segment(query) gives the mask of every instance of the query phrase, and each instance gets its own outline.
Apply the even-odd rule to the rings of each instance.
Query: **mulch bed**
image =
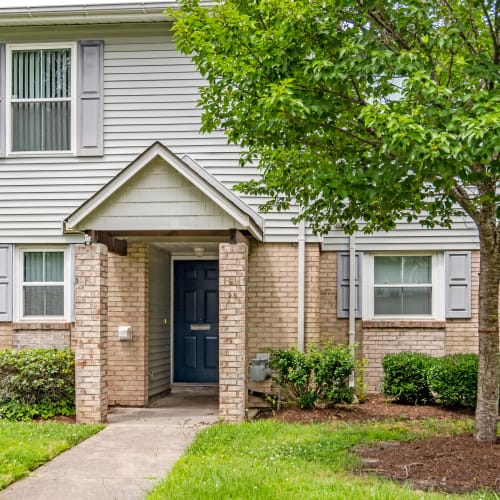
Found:
[[[408,443],[381,443],[374,447],[361,448],[357,450],[363,461],[364,466],[357,471],[361,473],[375,473],[393,480],[407,482],[420,489],[430,489],[456,493],[484,490],[500,492],[500,443],[492,444],[477,442],[470,434],[450,437],[435,437]],[[272,418],[285,422],[315,423],[332,421],[355,422],[392,419],[411,420],[427,418],[472,418],[472,413],[449,410],[438,406],[417,406],[390,404],[381,396],[372,396],[365,402],[358,405],[338,405],[333,408],[302,410],[295,408],[285,408],[278,411],[262,413],[259,418]]]

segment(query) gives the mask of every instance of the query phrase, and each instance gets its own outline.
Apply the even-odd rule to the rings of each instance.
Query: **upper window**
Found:
[[[69,294],[68,280],[70,272],[67,262],[66,249],[37,249],[25,248],[20,250],[20,290],[19,313],[20,319],[47,318],[61,319],[68,316]]]
[[[14,45],[9,47],[8,60],[7,97],[9,101],[7,109],[8,117],[7,124],[10,130],[8,138],[10,153],[39,153],[70,152],[74,151],[75,77],[72,61],[74,52],[73,45],[66,45],[31,47]]]

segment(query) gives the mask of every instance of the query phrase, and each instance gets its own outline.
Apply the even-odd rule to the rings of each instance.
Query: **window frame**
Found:
[[[45,43],[35,44],[31,43],[13,44],[7,44],[5,52],[6,56],[6,61],[5,72],[6,76],[5,99],[5,136],[6,156],[11,157],[20,157],[73,156],[76,154],[77,134],[77,53],[77,42],[55,42],[53,43]],[[70,49],[71,65],[71,98],[70,102],[71,116],[70,122],[71,130],[70,134],[71,140],[71,150],[43,151],[13,151],[12,122],[12,52],[18,50],[41,50],[43,49]]]
[[[70,321],[72,310],[72,303],[73,297],[71,285],[72,279],[72,261],[71,256],[72,254],[70,246],[57,245],[49,246],[36,246],[24,245],[22,246],[16,246],[15,271],[15,275],[14,286],[15,290],[14,313],[15,321],[26,322],[49,322]],[[63,252],[64,256],[63,308],[63,315],[51,316],[24,316],[24,252]]]
[[[427,251],[380,251],[382,252],[365,253],[363,265],[366,272],[366,285],[363,289],[363,319],[370,320],[389,320],[393,321],[404,320],[445,320],[445,280],[444,257],[443,252]],[[415,314],[411,315],[401,314],[402,315],[375,314],[374,310],[375,282],[375,256],[409,257],[412,256],[427,256],[431,257],[431,284],[422,286],[431,288],[431,314]],[[411,288],[411,283],[407,285]]]

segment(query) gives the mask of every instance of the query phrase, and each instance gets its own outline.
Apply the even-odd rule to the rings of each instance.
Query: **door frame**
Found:
[[[174,339],[174,319],[174,308],[175,294],[174,283],[175,261],[219,261],[219,255],[205,255],[201,257],[198,257],[194,255],[171,255],[170,274],[170,326],[170,375],[171,385],[175,384],[174,377],[174,350],[175,346]],[[193,385],[197,385],[195,382]],[[220,290],[220,283],[219,288]]]

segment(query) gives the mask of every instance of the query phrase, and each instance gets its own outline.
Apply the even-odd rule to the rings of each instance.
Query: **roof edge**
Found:
[[[207,172],[194,160],[187,155],[180,157],[171,151],[160,142],[156,141],[93,195],[67,217],[63,222],[63,230],[66,235],[79,231],[77,225],[97,209],[112,195],[157,157],[161,158],[168,164],[191,182],[223,210],[247,228],[256,239],[263,241],[263,218],[247,205],[231,191]]]

